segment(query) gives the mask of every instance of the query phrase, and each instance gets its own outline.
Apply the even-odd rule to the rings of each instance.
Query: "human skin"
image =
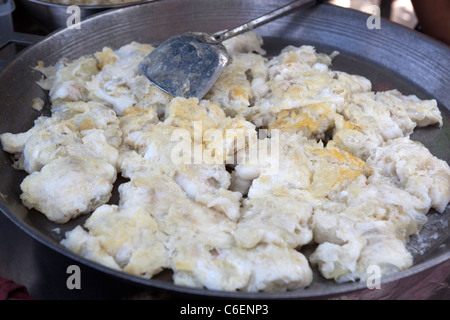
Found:
[[[413,5],[420,24],[424,33],[449,45],[450,45],[450,0],[412,0]]]

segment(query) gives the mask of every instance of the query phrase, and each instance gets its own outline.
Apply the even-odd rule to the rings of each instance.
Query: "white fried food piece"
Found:
[[[121,143],[121,132],[119,126],[119,120],[112,110],[98,103],[72,102],[67,102],[60,105],[55,111],[51,117],[39,117],[31,129],[24,133],[14,134],[2,134],[0,138],[4,149],[9,152],[22,154],[22,164],[20,168],[30,173],[38,171],[45,165],[60,156],[64,156],[85,154],[104,160],[116,167],[118,155],[117,149]]]
[[[342,149],[362,159],[367,159],[370,155],[371,150],[378,148],[384,141],[377,127],[372,125],[373,122],[367,121],[363,125],[358,119],[346,120],[343,116],[339,115],[335,117],[335,128],[333,138],[333,142]]]
[[[232,240],[231,233],[234,227],[234,223],[220,213],[190,200],[187,195],[183,190],[171,177],[153,172],[142,171],[140,175],[134,178],[129,182],[121,185],[119,188],[121,199],[119,205],[120,209],[136,208],[141,207],[152,214],[166,234],[174,235],[180,233],[195,233],[195,230],[201,230],[201,233],[208,233],[208,236],[212,237],[211,241],[219,241],[220,237],[220,232],[215,236],[211,235],[216,231],[224,229],[225,237],[221,241],[222,245],[230,245],[230,241]]]
[[[104,130],[92,129],[84,132],[84,136],[79,135],[77,131],[72,129],[62,121],[56,124],[38,132],[27,141],[23,154],[24,160],[23,169],[29,173],[41,170],[42,167],[61,156],[79,156],[84,155],[87,157],[93,157],[104,161],[116,167],[119,154],[117,148],[108,143],[108,138]]]
[[[368,160],[368,164],[375,170],[375,174],[370,179],[374,181],[387,180],[401,189],[419,198],[422,202],[422,207],[424,212],[428,212],[431,207],[442,213],[446,208],[450,200],[450,167],[446,162],[435,157],[420,143],[413,141],[406,137],[393,140],[388,142],[381,147],[373,151],[371,156]]]
[[[266,165],[261,166],[258,177],[253,181],[248,193],[248,198],[258,198],[270,196],[288,196],[298,190],[307,190],[309,187],[312,173],[311,170],[312,165],[304,151],[305,144],[311,143],[315,145],[315,142],[309,141],[300,135],[294,135],[282,134],[279,140],[280,146],[278,155],[271,160],[269,156],[266,162],[270,162],[270,166]],[[235,170],[242,176],[242,171],[246,166],[241,166]],[[270,160],[279,161],[275,168]],[[251,170],[247,174],[252,174]],[[263,142],[259,139],[259,143]]]
[[[265,51],[263,48],[262,50],[263,40],[261,36],[253,32],[247,32],[237,37],[234,37],[224,41],[223,44],[227,50],[228,53],[233,57],[242,53],[256,53],[261,55],[265,55]]]
[[[87,82],[98,72],[97,63],[96,59],[91,56],[84,56],[72,61],[68,59],[62,59],[53,67],[45,68],[41,62],[36,69],[45,75],[46,78],[41,80],[38,84],[44,89],[49,90],[49,95],[53,104],[62,101],[86,101],[88,96],[88,90],[86,87]]]
[[[237,243],[244,248],[252,248],[261,243],[273,244],[294,249],[309,243],[312,239],[312,231],[309,225],[313,210],[311,205],[303,201],[290,197],[276,197],[266,198],[252,198],[245,201],[242,209],[244,213],[239,221],[235,236]]]
[[[94,211],[84,225],[89,231],[89,235],[98,239],[99,243],[125,272],[149,278],[168,267],[168,259],[164,245],[167,235],[160,231],[157,223],[150,213],[142,207],[132,207],[120,210],[117,206],[103,205]]]
[[[339,245],[327,242],[323,244],[319,245],[318,249],[310,256],[310,261],[313,265],[317,264],[322,275],[328,279],[333,279],[340,283],[350,281],[365,281],[370,274],[368,270],[372,266],[376,266],[380,268],[380,274],[387,275],[404,270],[412,266],[413,260],[411,254],[407,251],[405,246],[402,241],[394,237],[382,236],[380,237],[374,237],[369,244],[363,245],[356,240],[350,241],[343,245]]]
[[[321,272],[325,277],[340,281],[347,281],[364,280],[367,275],[367,269],[371,263],[379,262],[382,274],[386,275],[396,271],[404,270],[412,265],[412,256],[406,249],[405,244],[408,237],[418,232],[427,220],[420,207],[420,200],[388,183],[368,183],[364,176],[360,177],[330,197],[330,201],[323,204],[314,212],[312,225],[315,242],[320,244],[315,252],[311,255],[310,260],[313,264],[318,265]]]
[[[174,275],[174,283],[181,285],[218,290],[256,292],[260,291],[269,292],[282,292],[308,286],[312,280],[312,272],[305,257],[297,251],[289,248],[272,245],[260,245],[251,250],[246,250],[237,248],[221,250],[200,251],[196,248],[187,248],[190,252],[180,255],[180,264],[186,258],[185,254],[192,255],[195,249],[195,254],[200,254],[201,258],[196,261],[195,265],[189,265],[183,264],[183,268]]]
[[[262,56],[265,52],[261,47],[263,43],[262,38],[254,32],[248,32],[238,37],[234,37],[225,41],[224,44],[230,57],[230,61],[222,74],[212,88],[206,95],[204,99],[212,101],[219,105],[225,112],[227,116],[245,116],[255,101],[267,93],[268,89],[266,82],[268,60]]]
[[[262,96],[254,102],[254,106],[248,113],[247,118],[258,127],[266,127],[275,120],[277,113],[281,111],[321,103],[334,103],[333,109],[341,109],[344,104],[344,89],[341,87],[334,88],[333,85],[338,77],[335,73],[330,71],[328,67],[331,63],[331,58],[326,55],[316,53],[313,47],[309,46],[295,47],[289,46],[282,50],[280,55],[274,58],[268,63],[266,87]],[[367,86],[370,87],[370,81]]]
[[[59,223],[64,223],[82,214],[89,213],[99,206],[105,203],[109,200],[114,182],[116,178],[116,169],[111,165],[93,157],[58,157],[43,167],[41,171],[37,171],[27,176],[21,184],[22,193],[21,198],[24,205],[28,208],[34,208],[46,215],[49,220]]]
[[[135,107],[139,109],[147,109],[153,106],[163,108],[172,98],[172,97],[150,83],[146,77],[139,71],[138,66],[141,60],[154,49],[152,46],[133,42],[114,51],[110,48],[106,47],[100,52],[96,52],[95,56],[99,62],[100,71],[86,84],[90,100],[99,101],[112,107],[117,114],[121,115],[126,108],[131,107]]]
[[[378,134],[386,141],[411,134],[416,124],[410,120],[408,113],[401,107],[388,106],[375,100],[375,93],[372,92],[368,93],[356,94],[352,95],[352,103],[345,108],[343,112],[344,117],[363,128],[368,127],[377,128]]]
[[[95,129],[108,130],[112,127],[117,126],[119,122],[119,119],[113,110],[103,104],[95,102],[85,102],[81,101],[79,102],[70,102],[62,103],[52,107],[52,117],[61,120],[71,120],[76,125],[76,129],[82,133],[86,130]],[[116,147],[120,145],[121,141],[114,137],[112,145]],[[120,134],[114,133],[115,137]],[[109,130],[113,131],[113,129]]]
[[[318,202],[329,193],[343,184],[356,178],[360,175],[371,175],[371,170],[364,161],[339,148],[331,140],[325,148],[323,143],[307,139],[300,134],[283,133],[280,135],[279,156],[276,161],[280,162],[275,170],[269,166],[260,166],[258,169],[254,166],[241,165],[236,167],[236,176],[252,181],[248,194],[249,198],[272,196],[286,196],[303,197],[304,201]]]
[[[172,202],[173,197],[184,197],[178,186],[169,179],[141,171],[140,177],[120,186],[121,200],[120,207],[113,205],[104,205],[95,210],[83,226],[87,229],[82,236],[82,240],[92,239],[101,248],[101,252],[112,260],[119,270],[135,275],[150,278],[165,268],[169,267],[169,256],[164,245],[167,240],[167,234],[160,229],[161,220],[166,214]],[[80,240],[72,235],[73,231],[66,233],[66,239],[61,243],[68,248],[75,247]],[[77,251],[78,253],[88,258],[96,254],[94,250]]]
[[[200,102],[196,99],[174,98],[165,108],[164,122],[157,123],[153,109],[149,109],[146,113],[127,110],[125,116],[121,118],[121,126],[124,131],[124,141],[149,160],[153,157],[159,157],[161,163],[186,164],[223,164],[234,158],[235,154],[246,147],[246,144],[236,144],[235,139],[245,142],[245,136],[252,134],[256,137],[255,126],[241,117],[232,118],[226,116],[223,110],[217,105],[211,102],[205,101]],[[149,117],[143,123],[142,116]],[[183,151],[181,157],[178,157],[178,151]],[[212,156],[213,152],[219,156]]]
[[[348,123],[337,125],[337,129],[333,138],[340,147],[366,160],[370,151],[380,146],[383,142],[411,134],[416,125],[410,118],[408,114],[401,105],[397,106],[389,106],[375,100],[375,93],[364,93],[362,94],[354,94],[352,97],[352,102],[343,109],[343,114]],[[369,139],[373,143],[367,143]]]
[[[7,136],[9,143],[15,146],[16,151],[22,152],[20,169],[27,171],[30,175],[25,178],[21,185],[22,193],[21,198],[25,206],[29,208],[34,208],[46,215],[49,219],[58,223],[63,223],[82,214],[89,213],[109,200],[113,184],[116,179],[116,169],[119,156],[118,148],[122,141],[118,118],[113,111],[109,108],[97,103],[73,102],[65,102],[55,109],[51,118],[41,117],[27,133]]]
[[[66,238],[61,241],[61,245],[62,245],[73,252],[89,260],[93,261],[110,268],[116,270],[120,270],[120,268],[111,255],[109,255],[101,245],[97,237],[92,236],[80,226],[78,226],[65,234]]]
[[[153,126],[159,122],[157,111],[155,107],[150,107],[149,109],[145,109],[129,108],[125,109],[120,119],[120,126],[123,136],[123,143],[128,146],[133,146],[138,136],[144,131],[150,130]]]
[[[202,133],[207,130],[213,128],[219,128],[222,121],[226,120],[226,116],[223,110],[216,104],[205,101],[200,103],[198,99],[194,98],[187,99],[178,97],[174,99],[165,107],[164,124],[188,130],[196,130],[196,121],[199,125],[198,129]]]
[[[172,255],[172,268],[174,272],[174,280],[176,284],[200,287],[204,286],[209,289],[235,290],[250,291],[283,291],[287,289],[307,286],[312,279],[312,274],[307,262],[303,255],[293,249],[271,245],[256,246],[248,251],[235,246],[232,233],[236,225],[223,216],[195,203],[181,201],[171,206],[166,222],[170,228],[167,232],[174,234],[167,245]]]
[[[442,116],[437,106],[436,100],[420,100],[416,95],[404,96],[397,90],[391,90],[384,92],[380,92],[376,94],[376,100],[388,106],[392,110],[400,109],[400,107],[406,111],[411,120],[420,127],[437,124],[441,128],[443,124]]]
[[[230,175],[226,170],[224,165],[217,165],[211,166],[210,165],[187,165],[179,166],[174,177],[175,180],[191,199],[208,207],[224,213],[230,220],[236,221],[240,216],[240,200],[243,195],[239,192],[233,192],[228,189],[230,185]]]
[[[34,122],[34,126],[29,130],[25,132],[19,133],[4,133],[0,134],[0,140],[3,150],[9,153],[14,154],[19,153],[23,153],[26,144],[29,138],[31,137],[42,128],[46,127],[57,122],[57,119],[45,116],[39,116]]]
[[[267,68],[266,69],[267,60],[259,55],[248,53],[234,56],[231,61],[217,81],[204,98],[214,102],[220,105],[228,116],[246,115],[251,107],[257,99],[266,94],[269,89],[266,84],[266,80]]]
[[[328,135],[335,125],[336,110],[334,104],[326,103],[321,103],[317,104],[314,104],[303,107],[280,111],[280,112],[276,114],[276,120],[270,123],[269,130],[276,129],[286,132],[297,133],[302,133],[303,136],[309,138],[313,137],[314,139],[326,140]]]
[[[349,103],[343,110],[342,114],[344,117],[335,117],[335,131],[333,138],[337,145],[342,148],[363,159],[367,159],[370,155],[371,151],[379,147],[385,142],[393,139],[410,136],[416,126],[424,126],[434,124],[442,126],[442,119],[435,100],[420,100],[415,96],[404,96],[395,90],[375,93],[369,92],[353,94]]]
[[[81,138],[71,122],[58,122],[57,123],[36,132],[28,139],[24,149],[24,170],[30,173],[41,170],[42,167],[57,158],[62,156],[66,156],[74,149],[71,153],[78,153],[79,151],[76,146],[80,144]]]

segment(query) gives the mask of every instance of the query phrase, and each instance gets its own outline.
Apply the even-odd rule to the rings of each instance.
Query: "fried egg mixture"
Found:
[[[410,140],[409,136],[416,127],[432,125],[442,126],[442,118],[435,100],[420,101],[416,96],[405,96],[396,90],[373,93],[369,79],[329,69],[333,56],[316,53],[312,46],[288,46],[277,56],[269,60],[264,57],[261,38],[254,33],[248,33],[224,42],[232,58],[224,73],[203,100],[174,98],[155,87],[138,71],[138,64],[154,47],[134,42],[115,50],[106,47],[100,52],[73,60],[63,59],[53,66],[45,67],[41,62],[37,68],[44,76],[39,85],[49,91],[52,115],[39,117],[29,131],[17,134],[5,133],[0,136],[3,149],[15,155],[14,167],[29,173],[21,184],[21,199],[27,208],[38,210],[55,223],[64,223],[80,215],[92,213],[85,223],[66,233],[61,245],[86,258],[130,274],[150,278],[166,269],[172,269],[174,283],[178,285],[228,291],[276,292],[306,287],[313,281],[312,267],[317,267],[323,277],[341,282],[368,279],[368,266],[378,266],[383,276],[412,267],[413,259],[405,245],[409,237],[416,234],[426,222],[431,208],[443,213],[450,200],[450,169],[448,164],[432,155],[422,144]],[[171,139],[173,133],[180,128],[194,132],[193,121],[201,121],[203,130],[214,129],[220,132],[233,128],[280,130],[278,170],[269,170],[268,164],[175,164],[171,159],[172,149],[181,142]],[[117,204],[108,204],[118,173],[129,180],[119,186],[120,200]],[[230,157],[245,150],[224,138]],[[316,244],[316,250],[307,258],[300,251],[306,244]],[[259,138],[256,143],[264,143],[271,138]]]

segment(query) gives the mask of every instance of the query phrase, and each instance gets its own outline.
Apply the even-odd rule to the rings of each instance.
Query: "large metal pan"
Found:
[[[437,156],[450,162],[450,118],[450,48],[402,27],[382,20],[380,29],[368,29],[366,23],[368,16],[359,12],[327,5],[320,6],[297,12],[256,30],[265,38],[265,47],[270,55],[275,54],[287,44],[299,45],[308,44],[315,45],[319,51],[326,52],[337,50],[341,53],[334,61],[332,68],[365,76],[373,82],[375,90],[398,89],[405,94],[415,94],[422,98],[436,98],[444,118],[444,127],[419,129],[414,133],[413,138],[422,142]],[[35,83],[41,76],[36,72],[32,72],[31,68],[41,59],[47,65],[53,64],[61,57],[73,58],[100,50],[105,46],[116,48],[132,41],[147,42],[155,45],[172,35],[190,30],[195,31],[214,32],[235,26],[288,2],[281,0],[274,1],[246,0],[215,1],[210,0],[168,0],[120,9],[96,16],[83,22],[80,30],[62,30],[51,35],[41,42],[27,49],[0,74],[0,132],[21,132],[30,128],[39,113],[31,108],[33,98],[38,97],[47,102],[46,93]],[[114,271],[75,255],[58,244],[65,231],[71,230],[75,225],[83,223],[86,217],[82,217],[62,226],[50,222],[41,214],[26,209],[20,202],[20,183],[26,174],[12,170],[10,156],[0,151],[0,210],[25,232],[54,250],[83,264],[123,280],[142,286],[167,289],[174,292],[205,296],[247,298],[287,298],[352,297],[395,297],[397,293],[422,283],[426,287],[425,276],[437,269],[448,274],[450,250],[449,208],[442,214],[430,213],[428,223],[418,237],[413,237],[409,246],[415,258],[414,266],[408,270],[384,277],[381,290],[368,291],[365,283],[338,284],[325,280],[316,273],[313,285],[306,289],[274,294],[256,294],[219,292],[175,286],[167,273],[148,280]],[[61,228],[60,234],[51,231],[57,227]]]

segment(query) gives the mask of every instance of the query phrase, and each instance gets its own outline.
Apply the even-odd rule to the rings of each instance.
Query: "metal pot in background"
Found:
[[[69,5],[56,4],[38,0],[17,0],[22,8],[32,17],[36,20],[37,23],[48,33],[49,33],[58,29],[67,27],[67,20],[74,14],[69,7]],[[80,9],[80,17],[82,21],[89,16],[103,11],[125,7],[154,1],[157,0],[139,0],[131,2],[110,5],[78,6]]]
[[[0,27],[1,33],[9,33],[13,31],[12,13],[15,9],[15,4],[13,0],[0,0]]]

